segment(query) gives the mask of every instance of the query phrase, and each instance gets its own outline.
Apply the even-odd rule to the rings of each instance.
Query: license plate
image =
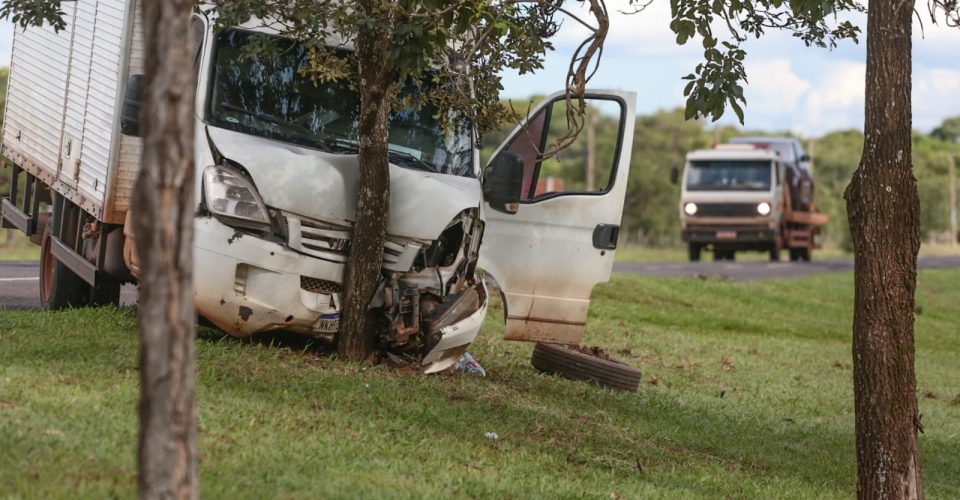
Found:
[[[321,318],[316,321],[314,325],[314,330],[323,333],[335,333],[339,331],[340,319],[339,313],[335,314],[325,314],[321,316]]]
[[[717,231],[716,234],[717,239],[722,240],[732,240],[737,238],[737,231]]]

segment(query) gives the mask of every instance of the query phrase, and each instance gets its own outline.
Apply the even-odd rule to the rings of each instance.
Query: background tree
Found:
[[[193,71],[183,71],[183,62],[194,58],[191,19],[194,0],[148,0],[143,2],[143,17],[146,71],[142,113],[143,153],[142,167],[135,187],[134,226],[138,257],[141,264],[139,297],[140,357],[140,380],[139,489],[141,498],[196,498],[198,494],[195,388],[196,379],[195,358],[196,314],[193,301],[194,129],[195,81]]]
[[[543,54],[551,47],[549,39],[556,31],[555,15],[563,11],[562,0],[530,0],[495,2],[488,0],[359,0],[355,2],[296,0],[292,2],[237,0],[219,5],[217,22],[221,28],[246,23],[253,18],[283,35],[307,43],[314,64],[301,70],[319,82],[354,77],[360,96],[358,161],[360,174],[355,217],[345,275],[338,352],[344,358],[358,360],[368,357],[375,347],[375,332],[366,327],[366,312],[381,280],[382,249],[386,233],[390,195],[389,176],[389,115],[394,106],[412,104],[396,102],[400,84],[407,81],[431,81],[419,105],[433,104],[441,117],[453,111],[470,117],[479,132],[492,128],[508,114],[499,101],[500,72],[507,67],[524,73],[541,67]],[[583,101],[574,102],[590,77],[589,69],[606,32],[606,13],[601,0],[590,0],[598,25],[573,57],[566,85],[574,95],[567,119],[582,124]],[[355,48],[352,55],[336,49],[347,48],[352,41]],[[261,43],[254,51],[270,51],[269,43]]]
[[[867,12],[867,63],[864,146],[859,166],[845,192],[849,222],[855,250],[855,305],[853,333],[853,354],[859,496],[863,498],[923,498],[917,435],[920,424],[915,391],[914,352],[914,295],[916,287],[916,261],[920,243],[920,204],[912,164],[911,117],[911,55],[913,2],[870,2]],[[699,35],[705,49],[703,62],[688,76],[686,117],[720,117],[728,103],[742,121],[744,98],[740,81],[747,81],[743,63],[746,54],[741,45],[750,36],[760,37],[768,29],[788,30],[808,45],[834,46],[839,39],[856,39],[860,30],[847,21],[836,21],[838,12],[864,10],[853,0],[810,1],[754,0],[740,1],[672,0],[672,28],[680,45]],[[960,25],[956,0],[930,0],[929,11],[935,23],[937,12],[944,12],[948,26]],[[732,40],[719,42],[712,30],[714,20],[727,27]]]
[[[195,309],[193,305],[193,273],[192,269],[194,186],[193,142],[195,85],[193,71],[182,71],[182,62],[192,59],[193,33],[189,20],[196,2],[192,0],[150,0],[142,2],[146,66],[142,116],[143,150],[142,167],[136,184],[133,222],[140,268],[139,320],[140,332],[140,426],[138,456],[140,498],[196,498],[198,494],[195,389]],[[5,0],[0,9],[0,17],[9,19],[22,28],[50,24],[58,31],[66,27],[59,0]]]

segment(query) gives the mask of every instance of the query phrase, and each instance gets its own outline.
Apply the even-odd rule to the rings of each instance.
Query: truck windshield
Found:
[[[303,44],[286,38],[262,35],[279,49],[275,54],[265,55],[251,54],[249,45],[260,42],[251,31],[227,30],[217,36],[207,119],[210,125],[335,153],[356,154],[359,137],[359,93],[346,79],[314,83],[302,70],[310,64],[310,49]],[[406,108],[393,110],[389,117],[389,140],[390,162],[404,167],[445,174],[473,176],[473,135],[470,121],[461,115],[441,117],[436,107],[421,100],[428,83],[409,81],[402,86],[398,101],[410,104]]]
[[[770,161],[723,160],[725,161],[694,161],[689,164],[686,176],[687,190],[694,191],[714,191],[731,190],[768,191],[771,187],[772,170]]]

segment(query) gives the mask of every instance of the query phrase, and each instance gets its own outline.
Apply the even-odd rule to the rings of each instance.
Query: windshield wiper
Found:
[[[440,173],[433,164],[422,160],[419,158],[409,153],[393,150],[388,150],[388,155],[391,160],[397,160],[412,168],[427,171],[433,173]]]

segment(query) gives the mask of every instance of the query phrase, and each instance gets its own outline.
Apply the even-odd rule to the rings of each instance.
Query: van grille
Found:
[[[754,217],[758,216],[756,203],[698,203],[696,217]]]

